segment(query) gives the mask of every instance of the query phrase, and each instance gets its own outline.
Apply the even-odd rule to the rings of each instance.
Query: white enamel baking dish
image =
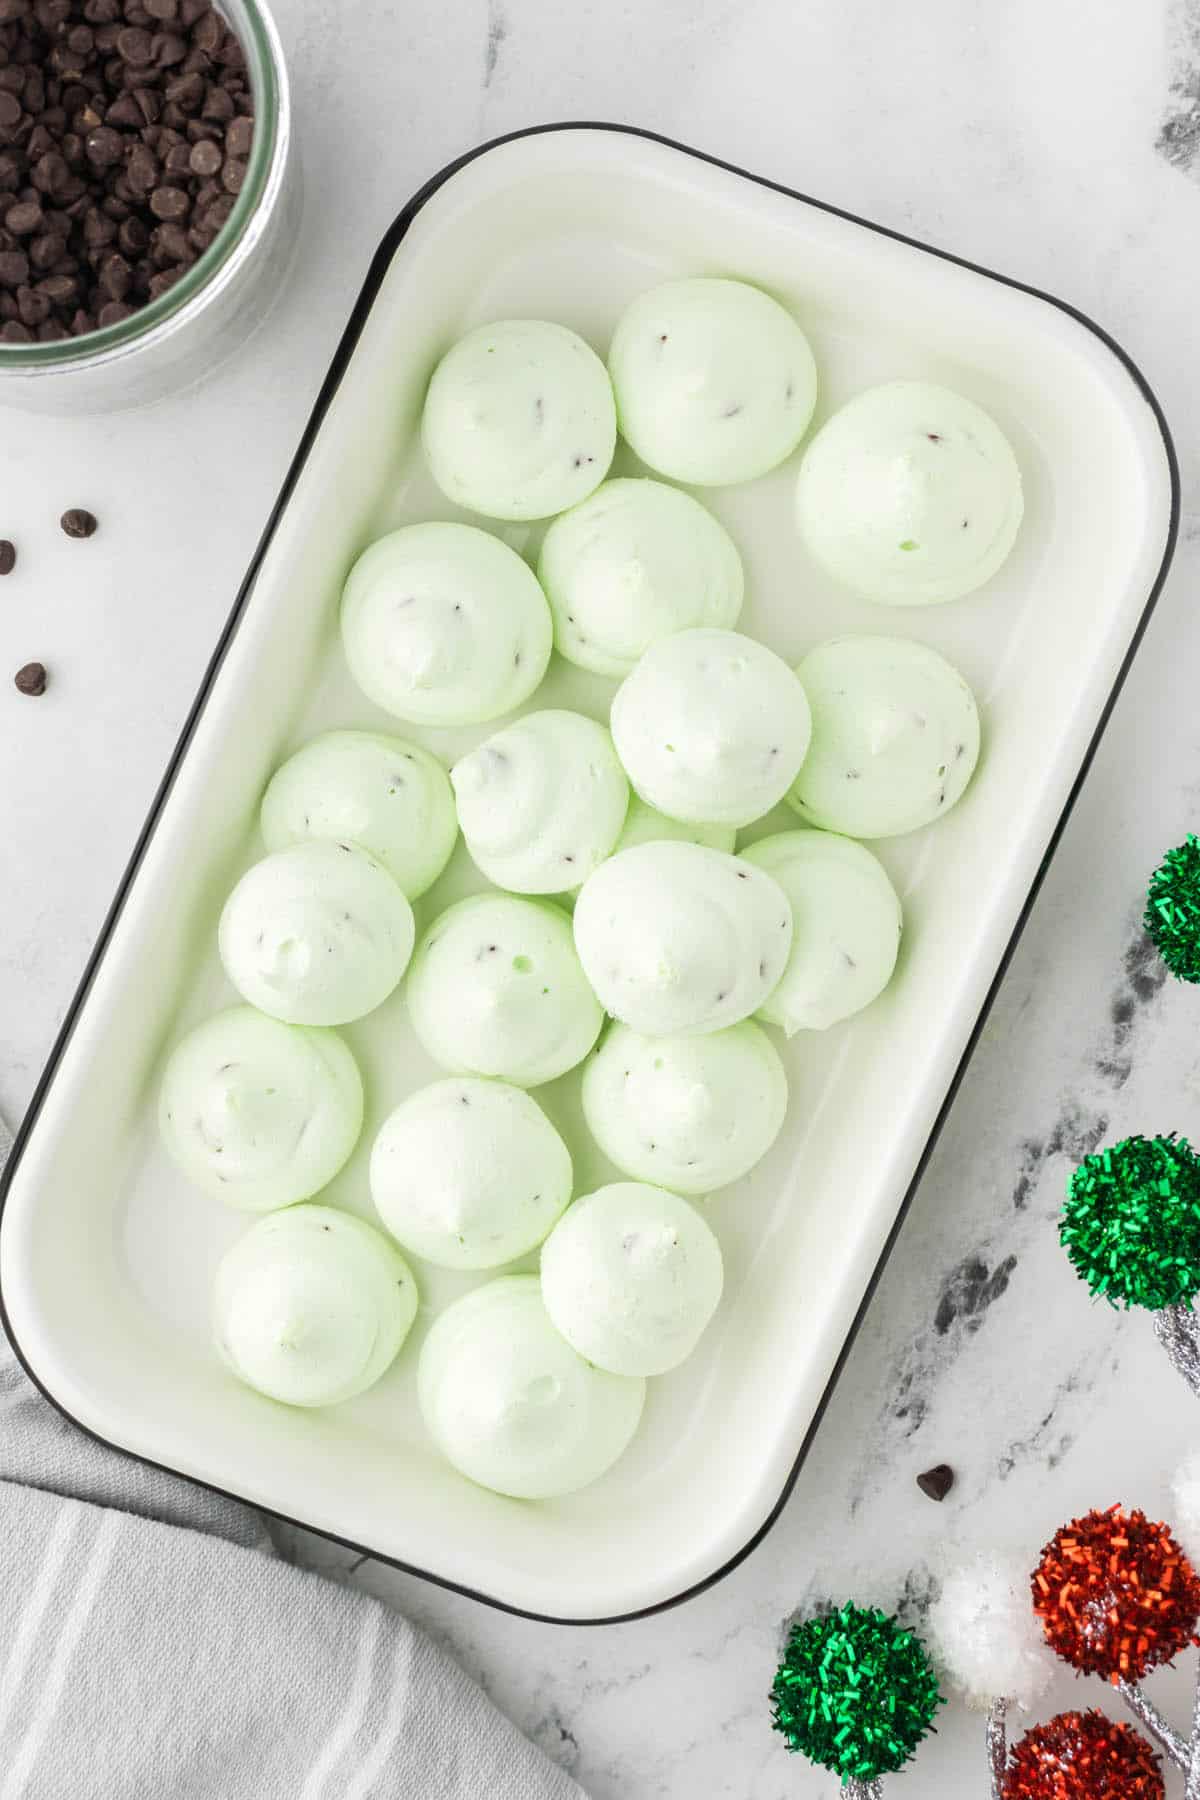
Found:
[[[778,1513],[805,1452],[1165,573],[1176,524],[1176,474],[1166,426],[1142,378],[1105,334],[1062,304],[644,134],[587,125],[517,135],[463,159],[418,194],[386,238],[24,1128],[7,1177],[0,1245],[0,1285],[7,1322],[27,1368],[63,1412],[108,1443],[483,1599],[530,1614],[582,1623],[638,1614],[684,1597],[739,1561]],[[258,853],[255,808],[271,768],[317,728],[388,723],[351,685],[337,650],[336,599],[349,561],[372,537],[400,522],[454,515],[423,474],[416,432],[424,386],[437,356],[469,326],[501,316],[542,316],[574,325],[602,352],[622,305],[647,284],[687,273],[730,273],[764,285],[796,310],[813,342],[821,374],[820,417],[863,386],[895,376],[941,380],[983,403],[1011,436],[1025,475],[1027,519],[1013,558],[983,594],[943,608],[891,610],[850,600],[807,563],[790,524],[794,465],[751,487],[704,495],[743,546],[750,580],[746,627],[792,660],[828,634],[865,631],[907,634],[937,646],[965,671],[983,703],[986,753],[966,801],[937,827],[880,848],[904,898],[908,926],[900,975],[883,999],[850,1025],[787,1047],[794,1104],[780,1144],[751,1177],[708,1203],[727,1258],[727,1296],[698,1354],[656,1383],[633,1450],[593,1489],[549,1505],[509,1501],[469,1485],[436,1455],[413,1402],[418,1329],[392,1374],[361,1400],[320,1415],[287,1410],[236,1386],[207,1346],[207,1289],[215,1260],[246,1223],[188,1190],[162,1157],[154,1122],[157,1070],[180,1030],[231,998],[214,953],[216,914],[234,878]],[[436,1072],[413,1044],[400,995],[347,1034],[369,1081],[369,1129],[331,1198],[368,1213],[364,1162],[372,1131],[401,1094]],[[570,1135],[582,1191],[610,1174],[580,1128],[570,1077],[539,1094]],[[603,718],[612,686],[556,663],[537,703],[574,704]],[[476,884],[462,849],[420,916]],[[464,1282],[418,1267],[428,1315]],[[423,740],[448,758],[480,733],[429,734]],[[508,540],[532,550],[538,534],[520,527]]]

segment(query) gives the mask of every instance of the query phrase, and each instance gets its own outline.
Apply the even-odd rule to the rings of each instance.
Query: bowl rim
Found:
[[[1160,564],[1151,582],[1142,612],[896,1215],[780,1493],[760,1524],[735,1553],[715,1569],[667,1599],[615,1615],[583,1618],[532,1611],[263,1505],[255,1511],[442,1588],[486,1604],[502,1612],[550,1625],[604,1626],[650,1618],[693,1599],[732,1573],[770,1533],[791,1495],[846,1366],[1152,616],[1171,565],[1180,528],[1181,488],[1175,447],[1162,407],[1140,367],[1104,328],[1067,300],[645,128],[596,120],[563,120],[511,131],[469,149],[433,174],[412,196],[383,235],[0,1177],[0,1228],[13,1179],[222,662],[246,609],[265,556],[341,382],[394,256],[424,207],[457,172],[510,142],[565,132],[622,134],[664,147],[1047,303],[1089,332],[1122,366],[1151,412],[1160,436],[1169,481],[1170,507]],[[1,1285],[0,1319],[26,1375],[56,1410],[96,1442],[169,1475],[180,1472],[111,1442],[73,1417],[32,1368],[13,1330]],[[253,1504],[217,1484],[182,1478],[241,1505]]]

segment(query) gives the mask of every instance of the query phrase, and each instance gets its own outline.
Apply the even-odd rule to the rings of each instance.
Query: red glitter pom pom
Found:
[[[1094,1511],[1062,1528],[1046,1548],[1032,1579],[1034,1607],[1051,1648],[1083,1674],[1099,1674],[1113,1681],[1140,1679],[1151,1668],[1169,1662],[1193,1640],[1200,1611],[1200,1579],[1165,1524],[1150,1522],[1143,1513],[1115,1506],[1105,1512]]]
[[[1013,1751],[1004,1780],[1002,1800],[1164,1800],[1165,1789],[1159,1760],[1148,1741],[1131,1727],[1114,1722],[1097,1710],[1065,1713],[1029,1731]]]

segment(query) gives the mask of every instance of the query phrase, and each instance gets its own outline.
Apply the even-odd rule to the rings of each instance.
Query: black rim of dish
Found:
[[[0,1219],[25,1147],[35,1125],[226,653],[244,616],[261,564],[357,344],[386,273],[411,224],[429,200],[459,170],[510,141],[568,131],[601,131],[645,139],[1048,303],[1093,334],[1125,368],[1154,417],[1163,442],[1172,499],[1161,561],[1132,638],[853,1321],[780,1494],[757,1529],[723,1565],[673,1596],[643,1608],[599,1619],[535,1613],[260,1505],[256,1511],[501,1611],[551,1625],[616,1625],[653,1616],[695,1597],[733,1572],[760,1544],[782,1514],[834,1394],[1146,630],[1173,558],[1180,513],[1180,475],[1171,435],[1158,400],[1137,365],[1101,325],[1059,298],[654,132],[611,122],[562,121],[514,131],[475,147],[443,167],[420,188],[393,222],[372,262],[284,481],[17,1135],[9,1161],[0,1179]],[[13,1331],[1,1289],[0,1316],[25,1373],[66,1419],[105,1446],[224,1497],[253,1506],[240,1495],[154,1461],[96,1434],[67,1411],[32,1368]]]

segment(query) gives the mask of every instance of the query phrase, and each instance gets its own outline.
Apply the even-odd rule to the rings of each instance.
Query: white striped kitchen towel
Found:
[[[276,1560],[261,1520],[251,1510],[127,1459],[81,1435],[36,1393],[0,1335],[0,1800],[582,1800],[582,1790],[516,1730],[463,1672],[399,1616],[373,1599]],[[12,1142],[0,1122],[0,1165]]]

